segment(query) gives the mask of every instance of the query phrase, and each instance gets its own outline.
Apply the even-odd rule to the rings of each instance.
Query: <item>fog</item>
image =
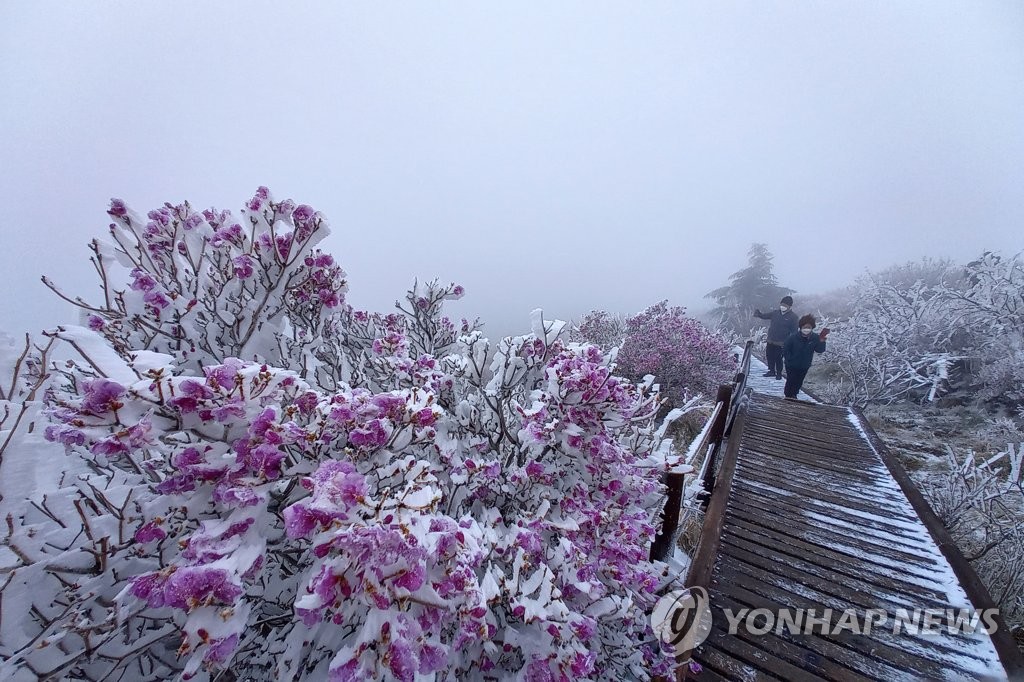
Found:
[[[988,248],[1017,253],[1024,219],[1024,4],[1017,2],[928,2],[416,3],[250,2],[98,3],[10,2],[0,5],[0,191],[2,195],[0,328],[13,333],[76,321],[77,314],[40,284],[45,273],[75,294],[98,294],[85,243],[106,230],[108,198],[119,197],[141,213],[166,201],[239,209],[259,185],[323,211],[333,230],[325,245],[349,272],[353,305],[385,310],[416,277],[458,281],[468,290],[455,312],[482,317],[493,334],[527,329],[530,309],[567,319],[595,307],[631,313],[665,297],[696,312],[710,305],[702,296],[744,265],[752,241],[768,243],[781,284],[807,294],[842,286],[866,270],[925,256],[965,260]]]

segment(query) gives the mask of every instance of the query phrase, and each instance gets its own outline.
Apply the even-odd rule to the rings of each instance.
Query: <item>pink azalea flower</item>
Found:
[[[139,543],[146,543],[161,540],[167,537],[166,532],[158,525],[156,521],[150,521],[139,528],[134,535],[134,540]]]

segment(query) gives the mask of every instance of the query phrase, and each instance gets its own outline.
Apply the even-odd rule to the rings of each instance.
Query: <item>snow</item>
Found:
[[[751,355],[749,371],[746,381],[746,387],[757,393],[779,397],[784,397],[783,391],[786,379],[778,380],[773,377],[762,376],[767,370],[767,365],[755,357]],[[798,399],[816,404],[818,401],[800,390]],[[737,348],[738,353],[742,354],[742,349]]]
[[[959,580],[948,561],[921,521],[915,531],[907,531],[922,544],[918,554],[935,562],[926,579],[922,579],[910,572],[906,564],[901,564],[905,572],[904,577],[912,582],[945,594],[947,603],[954,606],[969,605],[974,606],[961,586]],[[956,664],[970,671],[997,677],[1002,676],[1004,670],[989,636],[979,631],[971,640],[956,639],[950,640],[950,646],[960,646],[966,654],[957,658]],[[891,475],[885,467],[878,452],[873,445],[864,424],[851,409],[847,415],[847,420],[876,457],[879,464],[872,470],[883,480],[892,481]],[[900,491],[889,498],[898,506],[900,512],[913,517],[917,515],[905,494]]]
[[[665,562],[668,566],[668,574],[673,578],[678,577],[681,579],[685,578],[693,559],[681,550],[674,544],[674,551],[666,558]]]
[[[713,424],[718,413],[717,409],[724,409],[724,406],[716,409],[705,423],[700,433],[694,438],[683,457],[682,461],[692,466],[698,454],[699,446],[703,443],[706,436]]]
[[[62,446],[46,441],[43,436],[46,420],[39,415],[40,405],[34,405],[29,408],[30,412],[24,423],[35,422],[35,429],[29,434],[23,424],[4,453],[0,483],[0,493],[3,497],[0,507],[0,514],[6,517],[7,513],[21,514],[21,503],[27,491],[35,491],[34,498],[56,490],[62,477],[69,469],[69,463]],[[8,436],[5,430],[0,435],[4,439]]]
[[[87,328],[75,325],[65,325],[58,328],[57,337],[69,343],[100,375],[117,382],[124,386],[128,386],[138,381],[140,377],[116,352],[101,335]]]
[[[547,345],[552,344],[565,330],[566,326],[566,322],[559,320],[553,320],[545,321],[542,309],[538,308],[531,311],[531,330],[536,337],[542,340]]]
[[[165,375],[169,375],[173,372],[174,362],[174,358],[167,354],[150,351],[133,351],[131,366],[137,374],[144,375],[151,371],[163,371]]]

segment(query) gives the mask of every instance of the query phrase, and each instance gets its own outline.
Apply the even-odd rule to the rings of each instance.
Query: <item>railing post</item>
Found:
[[[650,553],[650,559],[663,561],[668,555],[678,526],[681,507],[685,474],[668,470],[663,478],[667,488],[667,497],[662,515],[662,523],[658,533],[652,543]],[[727,423],[733,390],[730,384],[719,386],[716,398],[716,410],[713,414],[714,418],[701,442],[697,447],[697,452],[707,446],[712,446],[706,458],[717,457]],[[717,462],[706,460],[703,480],[705,491],[710,492],[714,479],[714,472]]]
[[[716,398],[716,403],[722,403],[723,407],[720,411],[715,422],[711,428],[708,440],[712,443],[720,443],[724,434],[728,414],[730,410],[733,387],[729,384],[725,384],[718,387]]]
[[[708,441],[712,446],[707,456],[709,460],[705,469],[703,484],[705,494],[710,495],[715,483],[717,464],[717,460],[721,449],[721,445],[730,412],[733,387],[727,384],[719,386],[716,401],[722,403],[722,407],[710,431]]]
[[[650,561],[663,561],[668,556],[672,540],[678,527],[685,474],[670,471],[665,474],[665,481],[668,488],[667,497],[663,514],[663,521],[660,529],[651,546],[650,555]]]

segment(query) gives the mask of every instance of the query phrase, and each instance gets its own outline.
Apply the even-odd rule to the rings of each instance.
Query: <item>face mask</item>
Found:
[[[811,334],[812,330],[812,329],[807,328],[803,328],[800,331],[803,335],[807,336]]]
[[[788,311],[790,307],[786,306],[780,306],[780,311],[784,313]]]

